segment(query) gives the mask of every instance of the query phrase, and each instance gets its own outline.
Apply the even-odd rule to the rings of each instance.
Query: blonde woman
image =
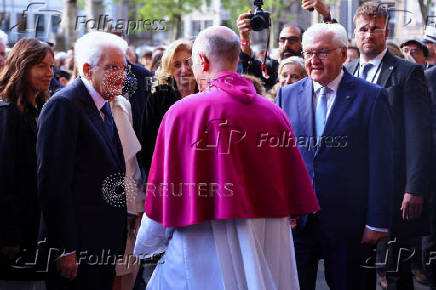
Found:
[[[192,42],[187,40],[177,40],[169,45],[162,56],[161,65],[161,69],[155,73],[156,81],[151,94],[147,101],[146,107],[144,115],[143,126],[141,137],[141,144],[143,148],[142,153],[142,160],[144,168],[148,172],[150,165],[159,126],[164,115],[169,108],[177,101],[191,94],[197,92],[197,85],[191,68],[192,64],[191,56],[192,54]]]

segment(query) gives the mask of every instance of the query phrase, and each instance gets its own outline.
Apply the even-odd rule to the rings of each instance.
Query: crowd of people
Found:
[[[181,39],[138,56],[118,32],[91,31],[85,34],[66,52],[55,52],[51,44],[32,38],[22,38],[10,48],[6,33],[0,32],[0,289],[19,290],[246,289],[316,289],[319,260],[324,260],[325,280],[330,289],[341,290],[375,289],[377,280],[384,289],[413,290],[413,278],[436,289],[436,190],[436,34],[427,33],[422,39],[407,39],[398,45],[387,40],[389,35],[387,10],[377,2],[364,2],[354,14],[354,39],[348,39],[345,28],[332,19],[323,1],[302,0],[302,8],[317,10],[324,20],[305,29],[291,24],[283,26],[278,39],[278,59],[273,59],[266,50],[260,54],[252,50],[250,11],[237,18],[237,33],[225,26],[213,26],[201,31],[194,41]]]

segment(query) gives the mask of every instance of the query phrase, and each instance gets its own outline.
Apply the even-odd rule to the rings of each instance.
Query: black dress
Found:
[[[16,259],[12,261],[0,252],[0,280],[41,280],[42,274],[36,272],[33,262],[37,256],[36,249],[40,216],[40,210],[37,195],[37,186],[36,177],[37,173],[36,152],[36,142],[37,124],[36,119],[43,105],[43,101],[37,98],[38,108],[27,104],[25,113],[20,113],[16,105],[0,99],[0,248],[19,245],[21,250]]]
[[[180,94],[177,89],[166,84],[156,86],[156,91],[149,96],[146,104],[140,141],[142,147],[141,152],[141,157],[142,165],[148,175],[149,170],[151,165],[152,157],[155,145],[159,127],[164,115],[173,104],[180,99]]]

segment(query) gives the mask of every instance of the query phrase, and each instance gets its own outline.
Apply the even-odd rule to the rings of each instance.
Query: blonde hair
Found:
[[[192,53],[192,42],[189,40],[181,39],[173,42],[167,47],[163,54],[161,61],[161,67],[155,73],[155,77],[157,78],[157,82],[154,83],[153,88],[154,92],[157,85],[166,84],[170,86],[174,87],[174,78],[171,72],[172,68],[173,62],[174,57],[177,52],[184,50],[188,51]]]

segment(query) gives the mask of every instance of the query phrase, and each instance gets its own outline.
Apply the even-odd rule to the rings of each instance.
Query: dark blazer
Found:
[[[76,251],[78,258],[93,254],[99,256],[109,254],[124,254],[126,234],[126,218],[125,196],[113,188],[115,183],[122,182],[121,178],[124,174],[124,161],[118,135],[115,136],[115,144],[107,136],[101,116],[82,81],[78,78],[70,85],[56,93],[46,104],[41,113],[38,124],[37,146],[38,178],[38,191],[42,210],[48,245],[66,252]],[[85,259],[80,263],[87,263]]]
[[[427,196],[429,184],[429,161],[431,141],[430,104],[422,66],[410,62],[399,58],[393,55],[388,51],[382,60],[380,74],[376,83],[387,89],[389,96],[389,102],[392,109],[395,132],[394,153],[394,196],[393,205],[394,209],[390,230],[395,235],[406,236],[423,235],[428,233],[428,211],[426,207],[421,218],[411,221],[403,221],[400,210],[404,192]],[[358,60],[346,65],[347,70],[353,75],[358,68]]]
[[[132,112],[133,127],[136,134],[139,139],[141,132],[142,121],[148,96],[150,95],[153,74],[140,65],[129,63],[131,72],[132,73],[127,76],[123,90],[123,95],[125,95],[131,104]]]
[[[30,266],[30,262],[35,260],[40,216],[40,209],[38,204],[36,175],[37,171],[36,158],[36,134],[37,128],[36,119],[44,101],[39,102],[38,110],[29,104],[25,113],[20,113],[16,105],[0,99],[0,249],[6,246],[14,246],[19,245],[22,251],[17,255],[17,259],[14,263],[0,253],[0,280],[35,280],[42,279],[42,273],[37,273],[35,267]]]
[[[431,110],[432,120],[432,151],[431,168],[430,172],[431,186],[431,191],[436,194],[436,67],[433,67],[425,71],[425,75],[430,96],[431,101],[431,105],[432,111]]]
[[[275,102],[284,110],[289,119],[295,135],[296,143],[299,147],[320,204],[319,220],[326,233],[334,239],[350,239],[360,241],[365,225],[380,228],[387,228],[390,208],[389,199],[392,192],[392,123],[390,109],[388,103],[386,90],[357,78],[353,77],[344,70],[344,75],[340,83],[336,94],[336,98],[327,121],[322,141],[316,141],[314,137],[313,81],[307,78],[283,88],[279,89]]]
[[[180,95],[177,89],[165,84],[157,86],[155,92],[151,94],[147,101],[147,103],[143,120],[142,131],[140,141],[142,147],[141,154],[141,160],[146,173],[148,174],[150,168],[155,145],[159,127],[164,115],[173,104],[180,99]]]

